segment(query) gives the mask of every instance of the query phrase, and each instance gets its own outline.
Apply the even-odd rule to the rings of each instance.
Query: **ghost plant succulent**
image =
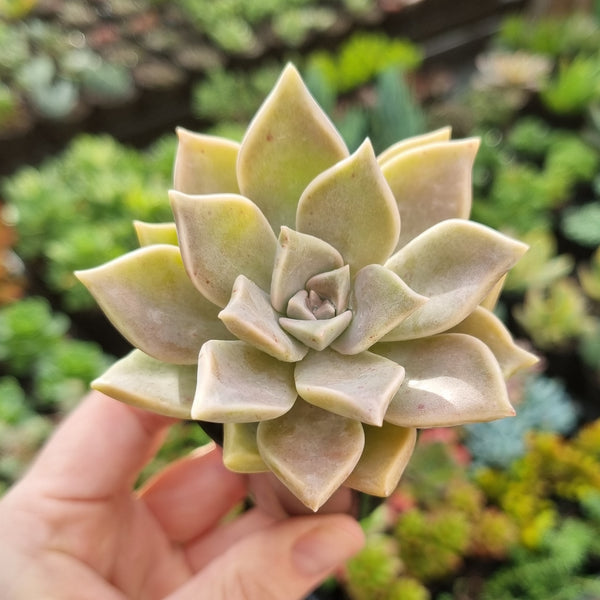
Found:
[[[232,470],[248,473],[271,471],[308,507],[315,511],[342,485],[379,497],[392,493],[413,450],[417,429],[491,420],[513,415],[503,378],[536,360],[518,347],[490,309],[505,274],[526,250],[526,245],[469,220],[472,166],[478,139],[451,141],[448,128],[403,141],[376,156],[368,139],[351,155],[335,128],[310,95],[296,69],[289,64],[250,125],[241,144],[180,129],[174,172],[174,189],[170,194],[175,223],[157,224],[135,223],[142,248],[78,275],[118,330],[137,348],[96,380],[92,386],[122,401],[176,417],[223,424],[224,463]]]

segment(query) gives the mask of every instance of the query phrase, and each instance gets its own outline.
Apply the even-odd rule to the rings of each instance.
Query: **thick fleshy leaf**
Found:
[[[253,473],[264,472],[269,470],[259,453],[257,442],[257,434],[258,422],[254,423],[225,423],[223,426],[224,435],[223,448],[223,462],[226,467],[234,472],[245,473]]]
[[[287,314],[290,319],[309,320],[316,320],[316,317],[309,305],[309,295],[306,289],[301,289],[289,300],[285,314]]]
[[[339,251],[354,273],[367,264],[384,262],[397,246],[400,230],[400,219],[395,199],[379,167],[370,141],[366,140],[352,156],[338,163],[314,179],[303,192],[298,205],[297,222],[298,231],[313,235],[329,243]]]
[[[325,242],[313,236],[300,233],[282,226],[277,244],[271,283],[271,303],[276,310],[283,313],[291,297],[300,290],[304,289],[308,280],[314,275],[342,267],[344,263],[341,255],[337,250]]]
[[[202,347],[198,360],[198,381],[191,413],[193,419],[220,423],[235,422],[255,422],[278,417],[288,411],[292,406],[297,396],[294,386],[293,365],[276,360],[242,341],[229,341],[211,340]]]
[[[451,127],[447,126],[431,132],[407,138],[396,143],[386,149],[377,157],[378,163],[382,166],[397,156],[409,150],[433,143],[449,141],[451,137]]]
[[[485,226],[465,220],[451,219],[435,225],[413,240],[388,260],[385,266],[396,273],[415,291],[429,298],[428,302],[418,308],[388,334],[384,337],[382,341],[397,341],[422,337],[442,332],[456,325],[469,315],[490,291],[501,277],[514,265],[527,249],[526,245]]]
[[[304,320],[288,318],[280,318],[279,322],[282,328],[304,344],[306,346],[315,350],[320,351],[327,347],[345,330],[352,319],[352,312],[348,310],[340,314],[329,319],[317,320]]]
[[[365,438],[365,447],[360,459],[354,470],[344,484],[361,492],[380,497],[387,497],[395,490],[402,475],[412,455],[417,437],[416,428],[408,428],[398,427],[389,423],[383,423],[382,427],[364,426]]]
[[[238,338],[260,350],[281,361],[290,362],[295,362],[302,359],[308,351],[306,347],[288,334],[280,327],[279,320],[280,315],[272,308],[267,294],[249,279],[241,274],[235,281],[230,301],[226,307],[219,313],[219,317],[230,331]]]
[[[328,349],[321,352],[311,351],[302,361],[296,365],[295,378],[297,392],[307,402],[334,413],[370,424],[380,426],[392,397],[396,394],[404,378],[404,368],[395,362],[369,352],[351,356],[344,356]]]
[[[472,169],[475,156],[479,146],[479,140],[475,138],[470,139],[434,143],[421,146],[400,154],[383,165],[382,171],[396,199],[402,224],[398,248],[402,247],[418,235],[436,223],[449,218],[469,218],[472,199]]]
[[[240,144],[223,138],[191,132],[183,128],[176,128],[179,141],[175,159],[174,172],[174,189],[187,194],[192,195],[222,193],[239,193],[239,187],[237,182],[236,165]]]
[[[115,399],[156,413],[181,419],[189,419],[195,391],[197,370],[196,365],[177,365],[165,363],[150,357],[139,350],[133,350],[128,355],[116,362],[91,384],[93,388]]]
[[[535,365],[539,360],[536,356],[515,344],[510,333],[501,321],[491,312],[482,307],[477,307],[467,318],[449,331],[453,333],[463,333],[476,337],[485,343],[493,352],[502,370],[504,377],[508,378],[517,371]]]
[[[298,199],[308,183],[320,173],[348,155],[348,151],[341,137],[329,119],[310,94],[295,67],[288,63],[273,90],[267,98],[251,123],[241,144],[237,165],[237,177],[242,194],[252,199],[261,208],[276,232],[283,224],[294,228]]]
[[[240,274],[244,274],[262,288],[269,291],[277,240],[265,217],[251,201],[242,196],[231,194],[196,196],[190,196],[171,190],[170,195],[174,213],[182,256],[189,276],[201,293],[218,306],[224,307],[229,300],[235,279]]]
[[[454,426],[468,423],[488,421],[515,415],[514,410],[510,404],[501,370],[492,352],[483,342],[469,335],[453,333],[439,335],[420,340],[377,345],[373,350],[379,354],[404,366],[406,373],[403,383],[390,404],[385,417],[386,421],[399,426],[420,428]]]
[[[257,437],[259,450],[264,461],[272,471],[297,498],[314,511],[317,511],[348,477],[357,463],[364,448],[364,432],[361,424],[357,421],[339,416],[321,409],[298,399],[291,410],[280,418],[259,423]]]
[[[77,276],[93,295],[101,308],[120,333],[134,346],[158,360],[178,364],[195,364],[201,345],[209,339],[231,339],[232,336],[217,318],[218,310],[216,306],[203,297],[191,283],[185,271],[178,247],[170,245],[152,245],[131,252],[98,267],[76,272]]]
[[[314,291],[322,298],[328,299],[334,306],[337,314],[340,314],[347,309],[351,286],[349,265],[345,265],[332,271],[324,272],[314,276],[309,279],[306,285],[307,289]]]
[[[359,271],[355,279],[352,301],[353,320],[341,336],[332,344],[332,348],[343,354],[357,354],[369,348],[416,309],[425,303],[428,299],[412,291],[395,273],[380,265],[373,264],[365,267]]]
[[[146,246],[156,244],[168,244],[178,246],[178,241],[176,227],[174,222],[168,223],[150,223],[134,220],[134,226],[140,246]]]
[[[493,311],[496,306],[502,292],[502,290],[506,280],[507,274],[506,274],[500,278],[497,283],[493,286],[491,290],[481,302],[480,305],[490,311]]]

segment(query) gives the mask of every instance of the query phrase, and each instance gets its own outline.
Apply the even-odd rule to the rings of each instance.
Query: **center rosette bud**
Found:
[[[294,294],[287,303],[286,313],[287,317],[281,317],[278,322],[282,328],[311,349],[321,350],[330,345],[345,330],[352,319],[352,312],[348,307],[350,291],[350,272],[348,264],[340,268],[313,276],[306,283],[305,287]]]

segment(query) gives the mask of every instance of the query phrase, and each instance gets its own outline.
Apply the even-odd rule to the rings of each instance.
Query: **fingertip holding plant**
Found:
[[[97,378],[92,386],[116,398],[161,413],[223,424],[225,465],[246,473],[270,472],[307,507],[316,512],[342,487],[382,497],[392,494],[414,449],[417,429],[492,420],[513,415],[503,378],[538,359],[519,348],[501,323],[492,316],[485,298],[497,293],[497,284],[527,249],[526,245],[470,220],[471,173],[478,140],[450,140],[450,129],[417,137],[377,157],[368,140],[351,155],[338,132],[309,93],[294,65],[288,65],[248,128],[241,144],[180,129],[173,190],[170,194],[175,223],[154,228],[144,223],[135,224],[143,247],[106,264],[77,274],[116,327],[136,349]]]

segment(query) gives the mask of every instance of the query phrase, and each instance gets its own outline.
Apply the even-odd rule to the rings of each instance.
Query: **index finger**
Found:
[[[157,450],[169,425],[173,424],[176,420],[121,403],[99,392],[92,391],[68,418],[62,423],[43,449],[25,477],[24,483],[35,481],[36,485],[43,493],[56,498],[84,500],[102,499],[132,487],[140,471]]]

